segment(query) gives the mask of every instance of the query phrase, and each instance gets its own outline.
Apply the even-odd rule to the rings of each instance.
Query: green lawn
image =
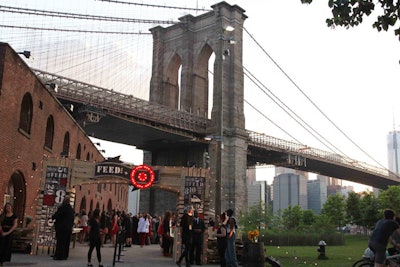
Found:
[[[345,235],[345,246],[330,246],[327,243],[326,250],[326,255],[328,259],[324,260],[318,258],[319,253],[317,252],[318,246],[296,246],[292,247],[288,246],[285,247],[265,246],[266,256],[272,256],[278,259],[283,267],[313,266],[330,267],[351,267],[356,260],[360,259],[364,251],[368,245],[368,236],[363,236]],[[268,263],[264,266],[270,266]]]

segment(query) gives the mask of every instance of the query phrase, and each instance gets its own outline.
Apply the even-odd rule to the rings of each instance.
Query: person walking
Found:
[[[13,213],[13,209],[11,203],[5,203],[3,211],[0,216],[0,266],[3,266],[4,262],[11,262],[12,242],[13,233],[17,226],[18,220],[17,216]]]
[[[181,262],[185,257],[185,261],[186,267],[191,267],[190,262],[189,255],[192,243],[192,238],[193,216],[193,207],[189,205],[187,212],[182,216],[180,224],[181,230],[181,237],[183,249],[183,251],[180,256],[177,262],[175,263],[180,267],[181,267]]]
[[[205,226],[204,220],[200,218],[197,210],[194,211],[194,216],[192,234],[192,244],[190,252],[190,264],[192,264],[196,263],[196,265],[201,265],[201,258],[203,247],[203,235],[206,227]]]
[[[384,219],[379,220],[376,224],[372,233],[370,237],[368,247],[373,251],[375,255],[374,262],[374,267],[383,267],[386,260],[386,247],[391,235],[396,231],[400,231],[399,226],[395,220],[395,215],[394,211],[390,209],[386,209],[384,212]]]
[[[219,226],[216,233],[217,241],[217,247],[220,260],[220,266],[222,267],[226,267],[225,253],[227,246],[227,237],[226,239],[227,234],[226,225],[222,223],[224,222],[226,217],[225,213],[222,213],[220,217],[219,215],[219,219],[218,224]]]
[[[227,267],[228,266],[234,267],[238,267],[236,252],[235,248],[236,232],[236,220],[233,216],[233,212],[234,213],[232,209],[228,209],[226,212],[226,217],[224,223],[226,225],[227,229],[227,247],[225,253],[225,258]]]
[[[53,260],[66,260],[69,255],[69,250],[74,220],[74,211],[70,204],[70,197],[66,196],[63,201],[61,206],[57,209],[56,213],[52,217],[52,219],[55,220],[56,242],[56,248]]]
[[[101,234],[101,245],[103,246],[105,244],[105,240],[107,235],[109,231],[108,224],[108,219],[106,213],[107,212],[103,210],[100,217],[100,224]]]
[[[89,267],[93,267],[93,265],[91,262],[91,258],[94,248],[96,248],[96,253],[99,265],[99,267],[103,267],[102,263],[101,248],[101,238],[100,229],[101,231],[100,224],[100,211],[99,209],[95,209],[88,223],[88,230],[89,244],[88,257],[88,261],[87,266]]]
[[[146,213],[143,213],[140,217],[138,223],[137,232],[139,233],[140,245],[142,247],[145,245],[147,240],[146,240],[148,236],[150,223],[147,217],[148,217]]]

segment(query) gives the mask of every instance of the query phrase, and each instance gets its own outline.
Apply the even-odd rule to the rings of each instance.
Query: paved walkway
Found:
[[[160,267],[177,266],[172,258],[162,256],[162,252],[160,246],[156,244],[145,246],[142,248],[137,245],[125,248],[122,252],[123,256],[120,257],[121,262],[120,263],[116,257],[116,261],[113,265],[114,248],[109,245],[111,244],[107,244],[101,249],[102,257],[102,262],[105,267],[117,267],[138,266]],[[60,261],[56,261],[46,253],[42,255],[34,255],[15,253],[12,254],[11,262],[4,263],[4,266],[28,266],[51,267],[78,267],[80,266],[85,267],[87,264],[87,253],[89,248],[87,244],[81,244],[77,243],[75,248],[71,248],[68,260]],[[92,264],[96,267],[98,266],[96,255],[96,250],[94,250],[92,254]],[[216,264],[210,264],[206,266],[220,266]]]

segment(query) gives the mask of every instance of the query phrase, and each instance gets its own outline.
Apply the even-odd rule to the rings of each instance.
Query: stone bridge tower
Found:
[[[244,103],[243,46],[243,26],[246,16],[243,9],[236,5],[232,6],[224,2],[211,6],[214,10],[196,17],[189,15],[180,18],[180,23],[167,28],[157,27],[151,29],[153,36],[153,61],[150,91],[150,102],[163,105],[183,111],[193,113],[198,116],[208,118],[209,90],[213,89],[211,120],[215,125],[207,131],[213,138],[208,149],[210,157],[210,163],[212,182],[211,195],[217,195],[210,204],[218,212],[223,211],[228,208],[234,208],[238,214],[247,208],[246,168],[247,164],[247,143],[248,137],[245,130]],[[213,88],[209,88],[209,59],[215,53]],[[234,31],[228,31],[227,26],[233,27]]]

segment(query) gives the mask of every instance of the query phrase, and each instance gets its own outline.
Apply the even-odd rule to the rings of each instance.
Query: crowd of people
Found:
[[[84,209],[76,214],[70,203],[70,198],[67,196],[52,217],[54,224],[56,236],[56,243],[54,255],[52,256],[54,260],[68,260],[69,251],[73,228],[82,228],[78,240],[82,243],[88,243],[87,266],[92,267],[92,254],[95,248],[99,266],[102,267],[101,247],[109,243],[113,247],[118,244],[127,247],[137,245],[141,247],[152,244],[157,244],[161,246],[162,256],[171,257],[174,240],[175,228],[179,228],[182,241],[182,250],[176,265],[180,266],[184,257],[187,267],[194,264],[202,266],[202,257],[204,241],[203,239],[206,225],[203,219],[199,217],[199,212],[190,206],[179,220],[178,215],[168,210],[161,216],[151,216],[145,212],[136,215],[123,211],[113,210],[109,212],[96,209],[87,213]],[[237,266],[234,244],[235,236],[235,225],[232,210],[228,210],[226,214],[222,214],[218,221],[217,233],[219,253],[221,257],[221,266]],[[17,226],[18,218],[13,212],[11,203],[6,203],[0,216],[0,267],[3,263],[11,260],[11,252],[12,234]],[[209,226],[214,226],[214,222],[210,219]]]
[[[121,240],[117,240],[117,235],[120,238],[124,238],[123,243],[124,247],[130,247],[133,245],[139,245],[142,247],[146,245],[158,243],[160,238],[158,235],[157,231],[160,221],[160,216],[152,216],[145,212],[133,215],[129,212],[116,210],[111,210],[110,212],[106,211],[102,211],[99,215],[99,222],[101,246],[108,244],[113,247]],[[90,219],[95,215],[91,212],[87,213],[83,209],[81,212],[75,214],[74,227],[82,229],[79,237],[80,243],[84,243],[90,241],[89,235],[90,229]]]
[[[199,213],[190,206],[189,207],[182,217],[179,224],[181,233],[181,241],[182,245],[181,254],[176,262],[176,264],[180,267],[185,258],[185,266],[190,267],[194,264],[198,265],[202,265],[202,258],[204,239],[204,233],[206,226],[203,219],[199,218]],[[236,220],[233,215],[233,209],[229,209],[217,217],[217,225],[214,225],[213,220],[209,221],[209,226],[212,226],[216,230],[214,235],[217,239],[217,245],[220,262],[221,267],[231,266],[232,267],[237,267],[238,265],[235,245],[237,225]]]

